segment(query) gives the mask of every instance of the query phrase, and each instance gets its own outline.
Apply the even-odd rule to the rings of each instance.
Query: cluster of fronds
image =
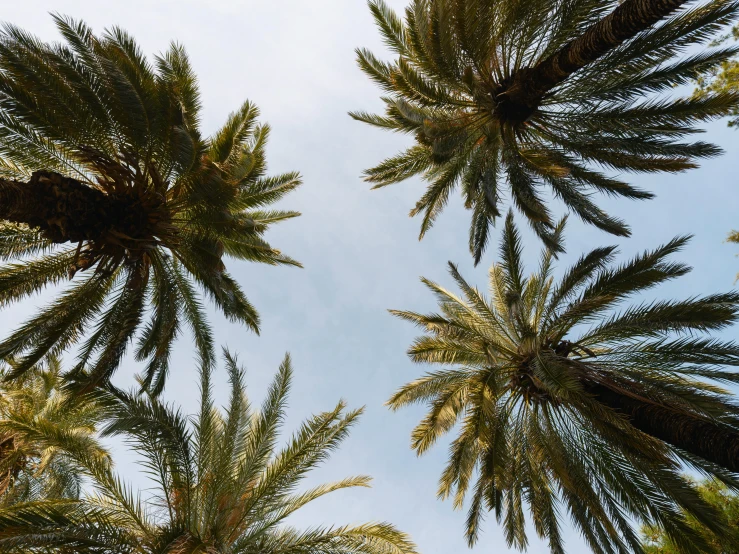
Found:
[[[0,507],[8,507],[18,503],[41,500],[46,498],[75,499],[80,495],[83,479],[78,466],[65,449],[58,447],[62,439],[90,458],[103,463],[109,460],[108,454],[95,438],[97,427],[103,416],[100,405],[91,401],[73,401],[71,395],[64,390],[61,366],[57,358],[49,358],[16,380],[4,380],[13,368],[9,367],[0,372],[0,450]]]
[[[0,343],[0,356],[18,359],[12,377],[22,374],[48,353],[57,354],[74,344],[81,344],[76,373],[92,384],[106,381],[117,367],[131,340],[138,334],[137,360],[146,362],[144,387],[160,392],[168,372],[171,347],[185,324],[191,328],[202,360],[213,362],[213,341],[196,285],[230,318],[258,332],[259,316],[236,281],[226,272],[224,257],[271,264],[299,264],[270,246],[262,237],[271,224],[297,216],[297,212],[264,210],[301,184],[296,172],[269,178],[266,173],[265,147],[270,127],[257,123],[258,109],[248,101],[229,117],[225,125],[210,138],[201,137],[199,95],[195,77],[182,47],[174,45],[151,65],[131,37],[117,27],[97,38],[85,24],[55,17],[57,25],[66,42],[62,44],[46,44],[14,26],[6,26],[0,38],[0,177],[9,181],[27,180],[35,171],[56,172],[112,197],[127,199],[133,208],[152,204],[153,232],[136,248],[133,237],[108,233],[106,251],[92,241],[64,247],[53,243],[41,230],[10,223],[0,227],[0,259],[6,262],[0,270],[0,308],[63,281],[81,267],[86,269],[60,296]]]
[[[681,463],[738,488],[736,475],[701,457],[645,434],[614,408],[599,401],[593,391],[603,387],[645,403],[647,417],[662,417],[656,407],[666,408],[677,426],[683,417],[706,422],[739,437],[739,408],[728,393],[711,382],[738,383],[739,373],[725,368],[739,366],[739,345],[701,336],[734,323],[739,315],[739,293],[718,294],[681,301],[653,301],[619,308],[628,298],[689,272],[689,267],[666,259],[686,243],[682,237],[620,265],[613,265],[615,247],[599,248],[584,255],[555,282],[552,273],[552,250],[545,250],[539,270],[527,278],[523,275],[521,238],[509,213],[501,243],[500,261],[490,268],[490,299],[466,282],[452,265],[451,274],[461,290],[460,296],[424,279],[439,301],[440,312],[427,315],[399,310],[392,313],[421,327],[426,332],[408,351],[413,361],[447,366],[403,387],[388,401],[393,410],[412,403],[427,403],[430,411],[413,432],[412,445],[421,455],[443,435],[460,426],[438,489],[441,498],[452,497],[459,508],[470,493],[467,535],[471,544],[477,539],[484,513],[490,509],[502,523],[508,543],[523,549],[527,545],[525,510],[527,505],[537,534],[548,540],[552,552],[565,552],[559,518],[565,510],[594,552],[641,552],[640,541],[632,520],[658,525],[686,552],[704,552],[702,538],[686,521],[685,513],[717,533],[724,532],[712,509],[681,476]]]
[[[461,509],[470,497],[466,539],[473,546],[488,511],[502,523],[509,547],[527,548],[527,515],[552,552],[563,554],[562,515],[566,513],[595,553],[644,552],[634,522],[658,530],[679,552],[700,554],[733,533],[715,502],[681,475],[685,466],[739,491],[739,406],[723,385],[739,383],[739,345],[709,337],[739,319],[739,292],[622,306],[628,299],[690,271],[666,258],[686,244],[685,236],[614,266],[615,246],[591,250],[555,281],[553,261],[563,247],[564,219],[558,225],[548,202],[554,197],[585,222],[619,237],[631,234],[625,222],[604,212],[592,199],[594,193],[633,199],[652,198],[615,173],[681,172],[721,152],[717,146],[691,138],[703,122],[736,112],[739,98],[736,87],[700,81],[701,76],[735,71],[737,47],[706,42],[739,14],[738,0],[707,0],[685,8],[675,0],[636,31],[544,85],[541,67],[590,31],[618,6],[638,4],[598,0],[412,0],[403,20],[381,0],[370,0],[371,13],[396,60],[387,64],[363,48],[357,52],[360,66],[385,92],[386,115],[351,113],[356,120],[413,136],[416,144],[365,173],[377,188],[421,175],[429,186],[410,214],[422,216],[422,238],[458,187],[472,216],[468,246],[478,264],[507,197],[546,246],[537,273],[524,277],[521,238],[509,210],[487,298],[450,266],[461,296],[424,279],[439,301],[440,313],[392,312],[426,331],[408,351],[413,361],[447,366],[401,388],[388,402],[393,409],[424,402],[430,410],[413,432],[411,445],[421,455],[446,434],[459,429],[440,480],[439,495]],[[0,262],[0,309],[69,280],[57,298],[0,342],[0,359],[13,362],[0,375],[7,383],[0,392],[0,548],[1,552],[158,553],[416,554],[411,539],[387,522],[296,530],[286,519],[311,502],[340,489],[369,486],[370,478],[359,475],[300,491],[302,480],[341,444],[362,411],[347,411],[343,403],[306,421],[283,447],[278,446],[292,371],[286,357],[260,409],[253,410],[246,395],[243,369],[225,352],[231,395],[226,410],[216,409],[210,388],[215,344],[198,287],[228,318],[258,332],[259,316],[225,266],[226,257],[268,264],[300,265],[264,241],[269,226],[299,214],[266,209],[300,185],[298,173],[268,177],[265,150],[270,127],[257,123],[258,109],[246,101],[211,138],[201,136],[197,81],[183,49],[176,45],[150,63],[129,35],[116,27],[97,37],[82,23],[54,16],[65,43],[48,44],[11,25],[0,32]],[[172,346],[187,325],[200,357],[200,413],[192,419],[158,398],[169,372]],[[152,496],[136,493],[113,470],[110,458],[94,437],[98,424],[104,437],[121,437],[141,456],[143,469],[157,486]],[[123,393],[108,383],[134,340],[136,361],[146,363],[136,392]],[[65,375],[55,357],[77,346],[77,361]],[[681,98],[674,88],[697,80],[701,93]],[[83,494],[83,478],[93,486]]]
[[[547,93],[532,114],[509,113],[505,106],[513,78],[562,48],[619,5],[614,1],[584,0],[412,0],[403,20],[379,0],[370,0],[371,10],[388,47],[398,56],[392,63],[383,62],[367,50],[357,50],[360,67],[385,91],[386,115],[355,112],[352,116],[371,125],[413,135],[417,144],[366,172],[366,179],[379,188],[420,174],[430,184],[410,215],[422,215],[421,238],[427,232],[455,189],[460,186],[466,207],[472,211],[469,246],[476,262],[480,260],[506,194],[549,248],[559,249],[554,236],[555,222],[542,189],[546,189],[582,220],[614,235],[629,236],[627,224],[606,214],[592,201],[592,192],[640,200],[653,196],[605,172],[677,172],[696,166],[696,160],[717,155],[721,149],[702,141],[684,142],[683,138],[696,132],[696,124],[724,115],[739,102],[736,92],[708,91],[700,96],[683,98],[665,95],[738,52],[734,46],[713,48],[678,56],[708,41],[719,29],[735,19],[739,5],[733,0],[714,0],[697,4],[642,32],[581,69]]]
[[[336,554],[415,554],[415,548],[406,535],[385,522],[298,530],[284,523],[286,518],[307,504],[333,491],[370,484],[367,476],[352,477],[299,492],[297,488],[309,471],[324,462],[346,437],[362,410],[346,412],[343,403],[304,422],[286,445],[278,449],[279,432],[284,416],[292,372],[289,357],[284,360],[260,410],[252,410],[246,397],[242,371],[230,355],[225,354],[232,392],[225,414],[216,408],[212,399],[209,368],[201,371],[201,409],[192,426],[181,412],[153,398],[132,394],[100,394],[109,418],[103,435],[122,435],[142,457],[144,469],[156,483],[157,491],[152,498],[142,499],[112,473],[109,466],[95,461],[71,444],[66,445],[97,491],[77,502],[53,499],[16,505],[9,509],[0,509],[0,550],[9,553],[58,548],[87,553],[229,552],[234,554],[260,552]]]

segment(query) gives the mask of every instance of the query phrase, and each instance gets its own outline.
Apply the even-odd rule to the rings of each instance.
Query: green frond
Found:
[[[251,102],[246,101],[238,111],[231,114],[225,124],[213,137],[210,142],[209,155],[214,162],[218,164],[227,163],[234,152],[238,152],[238,150],[250,136],[256,124],[256,119],[259,115],[259,111]]]
[[[49,240],[44,237],[42,233],[13,224],[4,223],[0,225],[0,257],[6,260],[25,255],[33,255],[44,254],[51,250],[52,246]]]
[[[370,10],[376,22],[382,33],[388,47],[392,48],[396,53],[402,56],[408,52],[408,40],[406,36],[402,21],[387,5],[383,0],[371,0],[369,3]]]
[[[114,281],[114,276],[106,278],[94,276],[72,286],[50,306],[28,321],[0,344],[0,357],[5,358],[15,357],[25,354],[8,377],[14,378],[20,375],[50,352],[58,353],[84,333],[87,326],[103,307],[104,300]]]
[[[0,458],[0,508],[47,498],[76,499],[81,493],[83,479],[76,460],[84,458],[103,465],[110,464],[109,454],[95,438],[97,425],[104,415],[103,407],[91,396],[72,396],[64,390],[59,359],[47,358],[15,380],[4,380],[0,387],[0,440],[4,445]],[[5,377],[14,370],[12,365],[2,368],[0,376]]]
[[[194,336],[202,367],[211,367],[215,362],[215,352],[213,336],[207,321],[201,301],[193,287],[182,270],[180,264],[172,260],[168,265],[172,273],[183,302],[183,312]]]
[[[403,153],[397,156],[390,158],[381,164],[372,169],[365,172],[366,180],[371,183],[374,183],[374,188],[382,187],[398,181],[404,180],[429,169],[433,165],[429,149],[424,146],[414,146]]]
[[[49,255],[43,256],[33,261],[22,264],[18,263],[8,265],[0,269],[0,300],[3,306],[15,301],[19,301],[26,297],[38,292],[47,286],[57,284],[63,279],[67,278],[70,264],[74,258],[74,252],[71,248],[64,251]]]
[[[514,294],[522,297],[525,284],[521,263],[522,250],[523,246],[520,234],[515,226],[512,211],[509,211],[506,220],[504,233],[501,243],[500,254],[502,262],[501,266],[503,269],[508,289]]]

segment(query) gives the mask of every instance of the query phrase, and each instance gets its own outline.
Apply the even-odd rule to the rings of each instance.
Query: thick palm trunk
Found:
[[[680,449],[723,467],[735,473],[739,473],[739,432],[724,428],[709,421],[671,410],[665,407],[645,402],[601,384],[586,383],[585,388],[597,400],[615,411],[628,417],[632,425],[644,433]]]
[[[110,199],[104,193],[77,180],[54,173],[38,171],[34,173],[28,182],[0,179],[0,220],[26,224],[30,227],[40,229],[52,241],[58,243],[99,239],[109,226],[108,215],[110,211]]]
[[[689,0],[626,0],[606,17],[589,28],[585,33],[533,67],[524,69],[515,74],[512,82],[504,94],[505,111],[509,113],[511,118],[525,119],[538,107],[545,94],[576,71],[594,61],[614,48],[652,26],[669,15]]]

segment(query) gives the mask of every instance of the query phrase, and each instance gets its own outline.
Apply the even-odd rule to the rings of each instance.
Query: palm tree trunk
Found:
[[[535,67],[522,69],[514,75],[512,83],[505,92],[504,102],[510,105],[505,109],[511,113],[530,114],[536,109],[547,92],[565,80],[572,74],[666,17],[689,0],[624,0],[614,11],[597,23],[593,25],[580,36],[570,42],[557,52],[542,60]]]
[[[0,220],[26,224],[30,227],[41,229],[48,238],[55,243],[74,242],[98,239],[109,225],[108,216],[110,200],[103,192],[87,185],[80,181],[50,172],[39,171],[34,173],[28,183],[0,178]]]
[[[12,467],[6,467],[0,474],[0,498],[5,494],[10,487],[20,471],[19,466],[15,465]],[[15,441],[13,435],[0,437],[0,465],[4,465],[3,462],[12,454],[15,449]]]
[[[663,406],[643,401],[604,385],[586,382],[585,388],[596,400],[628,418],[632,425],[644,433],[680,449],[723,467],[735,473],[739,473],[739,432],[722,427],[710,421],[682,413]]]

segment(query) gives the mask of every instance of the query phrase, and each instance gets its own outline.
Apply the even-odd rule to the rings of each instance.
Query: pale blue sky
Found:
[[[431,312],[435,302],[417,280],[422,275],[448,284],[446,260],[457,262],[468,280],[485,287],[487,266],[495,259],[495,249],[489,249],[481,266],[473,269],[466,245],[468,218],[456,196],[422,244],[417,241],[419,222],[406,217],[424,187],[418,179],[374,192],[359,178],[362,170],[397,152],[408,140],[350,120],[348,110],[380,110],[379,91],[356,68],[353,49],[362,45],[382,54],[384,50],[363,0],[229,0],[207,3],[188,0],[113,0],[106,2],[74,0],[22,0],[0,14],[0,20],[12,22],[48,40],[57,39],[48,11],[84,19],[98,31],[117,24],[134,35],[148,54],[160,52],[174,39],[185,45],[201,83],[204,132],[211,133],[247,97],[256,103],[273,129],[268,152],[271,172],[300,170],[305,186],[282,203],[286,208],[300,210],[304,217],[279,225],[268,237],[281,250],[305,263],[305,270],[230,263],[230,268],[263,316],[261,338],[212,314],[218,342],[238,352],[247,369],[252,396],[259,401],[286,350],[292,354],[296,372],[290,406],[289,430],[310,413],[330,408],[341,397],[352,407],[366,405],[368,410],[342,449],[310,479],[329,479],[355,473],[375,476],[374,489],[332,494],[294,518],[294,524],[345,523],[384,519],[410,533],[424,554],[445,554],[467,550],[463,538],[464,514],[435,499],[436,481],[446,456],[446,443],[419,460],[409,449],[409,433],[424,411],[419,408],[392,414],[382,404],[397,387],[421,374],[424,368],[412,365],[404,354],[416,330],[386,314],[389,307]],[[583,250],[606,244],[620,244],[625,255],[661,244],[678,234],[695,233],[695,239],[679,257],[696,268],[691,274],[655,292],[653,296],[690,296],[729,290],[739,269],[735,246],[724,243],[726,234],[737,222],[737,134],[721,122],[710,125],[708,137],[729,151],[724,157],[706,162],[701,169],[681,175],[633,178],[635,183],[659,194],[651,202],[609,201],[601,197],[598,201],[633,225],[633,238],[621,241],[571,220],[567,236],[568,253],[559,264],[562,268]],[[166,397],[193,413],[199,400],[190,338],[179,342]],[[474,552],[506,551],[502,533],[491,517]],[[135,457],[117,446],[116,454],[121,472],[138,485],[146,486],[134,465]],[[4,335],[31,311],[33,301],[4,312],[0,328]],[[121,386],[131,382],[136,366],[129,360],[115,378]],[[568,531],[568,553],[588,552],[576,533]],[[526,259],[533,261],[539,255],[539,244],[527,233]],[[533,537],[529,553],[547,553],[547,548]],[[226,387],[222,371],[216,378],[221,395]],[[406,0],[389,0],[399,10]]]

